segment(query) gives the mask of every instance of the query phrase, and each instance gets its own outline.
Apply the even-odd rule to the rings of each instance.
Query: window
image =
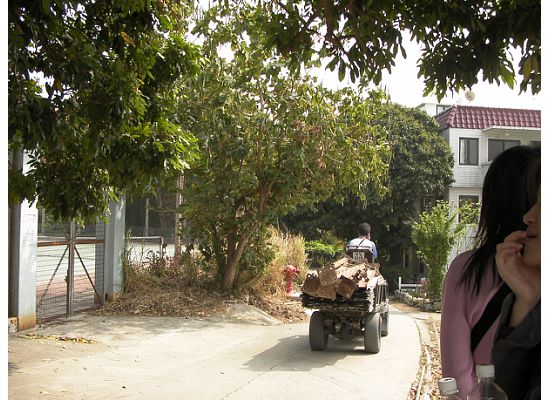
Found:
[[[477,195],[459,195],[459,206],[461,206],[465,203],[467,202],[474,203],[478,203],[479,201],[479,196]]]
[[[477,195],[459,195],[459,207],[466,203],[470,203],[475,204],[479,203],[479,196]],[[461,220],[461,216],[459,214],[459,221]]]
[[[530,142],[530,146],[537,148],[537,147],[540,148],[541,146],[541,141],[531,140]]]
[[[479,140],[472,138],[459,138],[459,165],[478,165],[479,145]]]
[[[422,196],[420,199],[420,211],[423,212],[430,211],[433,207],[435,203],[435,197],[433,196]]]
[[[520,140],[505,140],[489,139],[488,148],[488,161],[494,160],[499,154],[508,149],[512,147],[518,146],[521,144]]]

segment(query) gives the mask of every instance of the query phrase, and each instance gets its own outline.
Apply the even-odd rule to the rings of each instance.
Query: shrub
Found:
[[[412,273],[411,268],[404,268],[400,265],[388,265],[390,266],[383,265],[380,270],[381,273],[386,280],[388,284],[388,288],[391,293],[398,289],[399,279],[397,278],[401,277],[404,283],[410,283],[412,280]]]
[[[305,249],[307,253],[310,263],[310,268],[319,268],[323,266],[332,262],[341,255],[343,249],[342,245],[331,244],[327,244],[320,241],[309,241],[305,243]]]
[[[445,275],[444,269],[453,246],[463,241],[468,227],[475,223],[478,218],[478,206],[467,202],[454,210],[448,202],[440,201],[428,212],[423,212],[419,217],[419,221],[412,224],[412,238],[417,248],[417,253],[420,259],[425,262],[429,270],[428,293],[432,301],[440,301],[442,288]]]
[[[302,236],[297,236],[279,231],[274,228],[269,228],[269,246],[273,252],[273,257],[270,261],[261,271],[258,275],[253,277],[247,282],[247,286],[252,289],[261,294],[266,294],[279,295],[284,293],[284,276],[283,272],[286,265],[290,264],[298,268],[300,272],[294,281],[298,284],[302,283],[307,273],[307,257],[305,249],[305,242]]]

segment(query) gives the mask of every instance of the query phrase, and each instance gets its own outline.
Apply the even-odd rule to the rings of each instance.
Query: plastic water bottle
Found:
[[[506,393],[494,382],[495,375],[494,366],[489,364],[490,365],[476,365],[476,375],[478,379],[478,383],[468,395],[466,400],[508,400]]]
[[[440,399],[445,400],[461,400],[458,394],[459,393],[456,382],[455,378],[450,377],[441,378],[438,382],[438,385],[440,393]]]

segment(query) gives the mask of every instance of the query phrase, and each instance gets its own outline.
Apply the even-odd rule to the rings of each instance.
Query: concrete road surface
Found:
[[[416,375],[421,352],[417,327],[411,317],[393,308],[390,315],[389,335],[382,338],[382,348],[379,354],[364,354],[362,340],[342,342],[330,337],[327,351],[313,353],[308,346],[308,323],[280,324],[254,308],[244,305],[236,305],[233,314],[227,317],[204,320],[194,320],[179,318],[129,317],[80,315],[30,331],[8,334],[8,383],[9,399],[203,399],[207,400],[292,399],[338,400],[349,399],[405,400]],[[56,340],[56,337],[94,339],[96,344]],[[35,338],[23,337],[28,333],[35,334]]]

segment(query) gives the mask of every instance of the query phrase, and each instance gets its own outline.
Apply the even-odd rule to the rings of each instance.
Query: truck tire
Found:
[[[328,341],[328,331],[324,325],[324,315],[318,311],[314,311],[310,317],[309,332],[309,343],[311,350],[318,351],[322,351],[326,349]]]
[[[364,344],[365,352],[370,353],[379,353],[381,346],[381,318],[380,313],[370,313],[365,316],[364,333]]]
[[[385,312],[382,316],[381,329],[381,336],[384,337],[388,335],[389,331],[389,312]]]

